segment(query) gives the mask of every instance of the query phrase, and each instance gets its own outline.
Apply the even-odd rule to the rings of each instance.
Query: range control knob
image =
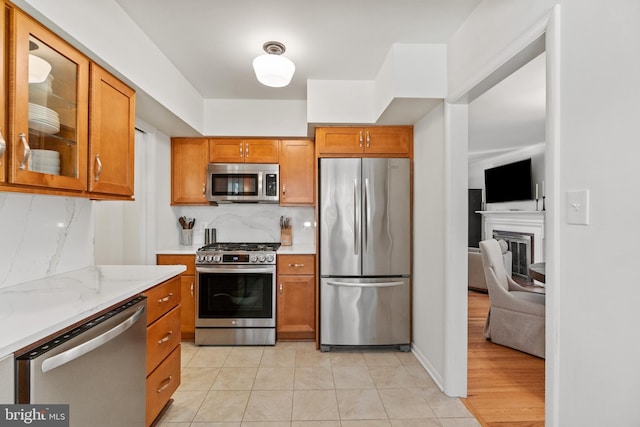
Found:
[[[263,255],[259,255],[258,258],[259,262],[265,262],[265,256]]]
[[[214,257],[213,255],[213,262],[218,263],[220,263],[222,259],[223,258],[219,255],[215,255]]]
[[[202,255],[198,255],[197,260],[199,262],[203,262],[205,261],[205,257]]]
[[[213,258],[213,256],[209,255],[210,256],[206,256],[206,261],[208,262],[212,262]]]
[[[250,262],[254,263],[257,262],[257,256],[255,255],[251,255],[250,260]]]
[[[270,263],[274,261],[274,255],[270,254],[266,256],[266,261]]]

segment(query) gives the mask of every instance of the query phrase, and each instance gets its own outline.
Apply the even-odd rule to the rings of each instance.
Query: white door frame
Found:
[[[460,266],[467,264],[466,244],[467,224],[466,215],[455,214],[467,211],[466,190],[469,184],[461,177],[466,177],[468,137],[468,104],[540,52],[541,42],[547,56],[546,67],[546,132],[545,179],[547,183],[545,225],[546,280],[548,284],[546,298],[545,422],[547,426],[558,426],[559,377],[558,373],[559,347],[557,337],[559,314],[559,292],[555,284],[558,276],[559,254],[558,230],[559,222],[559,191],[560,100],[560,5],[555,5],[550,13],[526,31],[492,59],[488,65],[468,79],[462,90],[449,96],[445,104],[445,130],[447,150],[445,162],[447,187],[445,212],[449,213],[446,226],[447,244],[445,248],[446,255],[445,284],[445,323],[447,328],[445,338],[445,392],[449,395],[466,396],[467,378],[467,304],[466,279]]]

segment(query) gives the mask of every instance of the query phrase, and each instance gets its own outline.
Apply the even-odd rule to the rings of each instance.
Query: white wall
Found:
[[[445,305],[444,300],[445,260],[443,248],[445,243],[444,180],[444,155],[445,151],[444,128],[444,108],[442,102],[414,126],[414,206],[413,221],[414,225],[413,246],[413,306],[412,310],[413,326],[413,351],[440,387],[444,388],[444,359]]]
[[[461,94],[470,88],[470,81],[479,81],[482,73],[472,76],[476,70],[485,70],[548,11],[552,3],[560,3],[560,41],[559,84],[552,89],[559,90],[559,137],[550,148],[558,159],[546,166],[547,173],[559,177],[548,185],[552,203],[547,213],[558,230],[545,249],[552,247],[550,286],[555,286],[547,305],[548,322],[554,329],[546,335],[553,345],[553,352],[547,354],[547,374],[553,376],[547,382],[547,409],[546,424],[552,426],[640,426],[640,408],[637,404],[637,387],[640,382],[640,342],[636,339],[637,303],[640,298],[640,289],[634,281],[638,252],[640,199],[635,195],[640,176],[637,160],[640,155],[640,147],[637,143],[637,120],[640,110],[636,95],[640,90],[640,56],[634,53],[640,51],[640,4],[635,0],[618,0],[603,2],[597,0],[525,1],[492,0],[482,2],[452,41],[450,55],[450,94]],[[590,225],[573,225],[566,222],[566,192],[574,189],[590,189]]]
[[[545,144],[543,143],[510,152],[478,161],[473,162],[469,160],[468,178],[469,188],[479,188],[483,190],[483,203],[484,201],[484,170],[494,167],[531,158],[532,162],[532,182],[534,186],[533,193],[535,198],[535,185],[537,182],[539,189],[539,197],[542,198],[542,184],[545,179],[545,159],[544,154]],[[536,210],[535,200],[521,201],[499,203],[491,203],[486,206],[486,210],[507,210],[511,209],[526,210]],[[539,200],[538,208],[542,210],[542,200]]]
[[[559,258],[560,316],[558,320],[559,360],[559,425],[601,425],[640,426],[640,406],[638,400],[640,345],[637,329],[640,288],[634,279],[637,275],[640,199],[637,195],[640,181],[638,130],[640,78],[640,3],[636,0],[616,0],[605,2],[594,0],[564,0],[562,4],[562,61],[560,174],[560,251]],[[566,224],[565,193],[576,189],[589,189],[591,193],[591,223],[587,226]]]

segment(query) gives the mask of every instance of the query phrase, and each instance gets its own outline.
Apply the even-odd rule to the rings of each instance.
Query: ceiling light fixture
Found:
[[[272,87],[283,87],[289,84],[295,71],[295,65],[291,60],[281,55],[286,51],[285,47],[282,43],[275,41],[269,41],[264,44],[263,48],[266,54],[256,57],[253,61],[253,67],[258,81],[264,85]]]

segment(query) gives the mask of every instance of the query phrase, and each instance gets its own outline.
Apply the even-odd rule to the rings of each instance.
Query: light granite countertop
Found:
[[[186,268],[180,265],[170,266],[140,265],[104,265],[90,267],[26,282],[0,289],[0,358],[94,315],[103,310],[140,293],[183,272]]]

